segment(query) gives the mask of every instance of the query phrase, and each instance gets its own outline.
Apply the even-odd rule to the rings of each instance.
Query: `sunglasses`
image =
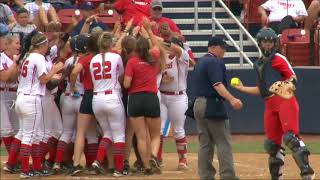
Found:
[[[160,7],[151,8],[155,11],[162,11],[162,8]]]

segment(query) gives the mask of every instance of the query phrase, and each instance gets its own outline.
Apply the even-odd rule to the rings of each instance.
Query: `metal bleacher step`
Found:
[[[191,47],[194,46],[207,46],[208,42],[208,40],[204,41],[187,41],[188,43]],[[253,45],[251,41],[247,40],[244,40],[243,43],[244,46],[251,46]],[[227,40],[226,42],[231,45],[232,45],[231,41]],[[239,41],[234,41],[238,44],[240,44]]]
[[[212,32],[212,30],[202,30],[200,29],[199,31],[189,30],[181,30],[182,34],[186,36],[189,35],[193,35],[191,36],[198,35],[210,35],[214,34]],[[231,35],[236,35],[240,33],[240,30],[234,30],[230,29],[232,30],[227,30],[227,32]],[[224,35],[223,31],[219,30],[216,29],[215,32],[216,35]]]
[[[241,53],[237,52],[226,52],[224,58],[229,58],[238,57],[240,56],[239,54]],[[259,55],[259,53],[257,52],[246,52],[246,54],[249,58],[252,57],[258,57]],[[201,57],[207,53],[208,52],[195,52],[194,54],[197,58]]]
[[[163,9],[163,13],[193,13],[195,12],[195,8],[191,8],[187,7],[189,8],[165,8]],[[202,7],[198,8],[198,13],[212,13],[212,8],[210,7]],[[215,8],[215,12],[219,13],[224,12],[226,12],[223,8],[217,7]]]
[[[171,19],[177,24],[194,24],[195,22],[195,20],[193,19]],[[220,18],[218,19],[221,24],[232,24],[236,22],[232,19],[228,18]],[[198,24],[212,24],[213,20],[211,19],[198,19]]]

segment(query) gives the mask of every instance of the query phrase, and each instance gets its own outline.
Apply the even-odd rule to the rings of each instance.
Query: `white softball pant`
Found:
[[[63,130],[59,140],[68,143],[70,143],[73,137],[74,137],[73,134],[75,134],[76,129],[77,115],[79,113],[80,105],[82,100],[82,96],[79,97],[65,96],[65,94],[62,94],[60,100],[60,105],[62,117],[62,128]]]
[[[50,137],[54,137],[58,140],[63,130],[62,127],[62,121],[60,113],[58,108],[54,100],[54,96],[52,95],[47,95],[43,97],[42,98],[42,108],[44,120],[42,121],[41,122],[39,127],[38,136],[41,137],[43,142],[47,142]]]
[[[184,126],[186,118],[185,113],[188,107],[188,97],[186,93],[185,93],[181,95],[168,95],[161,93],[160,109],[161,111],[161,134],[163,134],[163,130],[167,119],[171,122],[171,127],[173,127],[173,131],[175,139],[180,139],[185,137],[185,131]]]
[[[16,92],[11,92],[1,91],[0,94],[0,101],[1,107],[0,112],[0,137],[6,137],[14,135],[18,132],[19,128],[19,119],[14,109],[13,108],[14,103],[16,100]]]
[[[21,132],[19,129],[18,135],[17,133],[16,138],[20,139],[22,144],[32,145],[33,144],[38,144],[42,138],[37,136],[37,134],[41,121],[43,121],[43,117],[41,101],[41,96],[37,95],[26,95],[22,93],[19,93],[17,97],[15,109],[21,123]]]
[[[99,123],[103,132],[103,138],[108,138],[114,142],[114,143],[125,142],[125,118],[125,113],[124,108],[120,95],[116,94],[112,94],[106,95],[104,93],[100,93],[98,94],[93,96],[93,109],[95,116]]]

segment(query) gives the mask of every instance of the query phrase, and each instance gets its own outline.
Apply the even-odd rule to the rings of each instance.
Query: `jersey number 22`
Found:
[[[94,77],[95,80],[99,80],[103,78],[106,79],[111,79],[111,72],[110,74],[111,68],[111,62],[109,61],[105,61],[104,63],[104,67],[102,67],[100,62],[93,63],[92,65],[94,69],[93,73]],[[104,69],[104,73],[103,75],[102,69]]]

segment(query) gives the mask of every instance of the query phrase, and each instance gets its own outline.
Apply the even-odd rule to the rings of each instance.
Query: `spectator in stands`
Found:
[[[74,0],[50,0],[51,5],[57,10],[55,11],[59,11],[61,9],[71,9],[75,8],[74,2],[75,4]]]
[[[113,4],[107,4],[106,3],[105,8],[109,9],[113,9],[112,8],[117,10],[119,14],[122,14],[122,23],[125,24],[132,18],[134,18],[133,24],[135,25],[139,25],[144,17],[150,17],[150,6],[151,0],[118,0]]]
[[[177,25],[176,25],[174,21],[173,21],[169,18],[163,17],[162,14],[163,6],[161,1],[160,0],[156,0],[151,3],[151,11],[150,9],[151,15],[150,20],[152,21],[153,25],[153,32],[158,36],[160,36],[165,39],[169,38],[169,37],[171,34],[171,32],[177,33],[181,36],[181,32]]]
[[[49,3],[42,2],[44,1],[42,0],[35,0],[34,2],[28,3],[25,6],[25,8],[29,11],[30,15],[30,21],[35,23],[35,24],[40,31],[60,31],[61,27],[61,25],[59,21],[59,19],[55,10],[53,6]]]
[[[302,0],[269,0],[263,4],[259,7],[259,12],[261,16],[261,22],[263,26],[268,26],[275,30],[277,34],[281,33],[281,31],[285,28],[291,28],[298,27],[298,23],[302,23],[303,22],[305,17],[308,15],[304,4]],[[267,15],[267,11],[271,12],[270,13],[269,16]],[[288,26],[289,27],[284,27],[284,25]]]
[[[307,13],[308,11],[308,17],[306,17],[305,24],[305,29],[311,30],[310,29],[313,27],[317,25],[317,23],[320,13],[320,1],[318,0],[313,0],[308,8]]]
[[[9,30],[11,30],[16,23],[16,21],[12,12],[9,6],[3,3],[0,3],[0,23],[7,25]]]
[[[101,29],[104,31],[110,30],[109,29],[109,28],[106,24],[102,23],[100,23],[98,17],[94,15],[94,6],[89,2],[87,3],[85,3],[80,6],[81,11],[83,14],[83,19],[78,22],[77,24],[74,28],[71,34],[73,36],[84,33],[89,33],[94,29]]]
[[[0,24],[0,53],[4,51],[5,50],[6,38],[5,38],[8,33],[8,29],[6,25],[1,23]]]
[[[37,28],[36,27],[34,24],[29,24],[29,11],[24,8],[20,8],[17,12],[17,24],[13,27],[12,31],[15,32],[22,32],[25,36],[30,33]]]

